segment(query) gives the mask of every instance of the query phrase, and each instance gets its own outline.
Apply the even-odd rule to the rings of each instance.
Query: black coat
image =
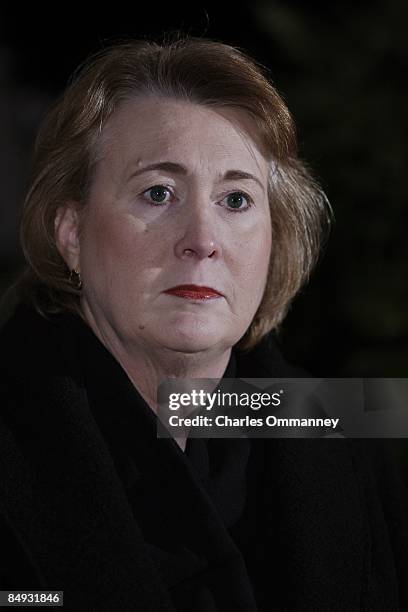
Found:
[[[126,611],[190,610],[196,612],[275,610],[408,610],[408,506],[406,490],[387,450],[386,442],[341,439],[189,440],[184,454],[173,440],[156,438],[155,417],[114,359],[80,318],[72,315],[53,315],[47,320],[22,306],[1,332],[0,429],[0,589],[63,590],[65,610]],[[250,377],[287,377],[297,374],[283,359],[273,335],[245,357],[233,351],[225,376]]]

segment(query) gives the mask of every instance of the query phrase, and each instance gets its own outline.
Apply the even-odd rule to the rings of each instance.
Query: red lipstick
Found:
[[[188,299],[199,300],[212,299],[222,297],[222,295],[214,289],[204,286],[200,286],[189,284],[185,285],[180,285],[169,289],[164,292],[165,293]]]

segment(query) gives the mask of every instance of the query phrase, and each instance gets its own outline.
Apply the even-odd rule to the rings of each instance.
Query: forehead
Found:
[[[100,156],[122,166],[137,160],[148,161],[157,161],[158,157],[170,156],[177,162],[177,156],[184,157],[183,161],[192,156],[219,163],[225,161],[242,161],[253,168],[262,166],[266,163],[256,139],[252,120],[241,111],[228,108],[218,109],[183,101],[153,97],[142,97],[127,100],[121,103],[103,129],[99,145]]]

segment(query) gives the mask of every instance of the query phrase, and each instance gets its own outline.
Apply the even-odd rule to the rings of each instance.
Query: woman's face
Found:
[[[219,111],[195,104],[167,99],[144,97],[123,102],[104,128],[100,145],[101,158],[97,165],[89,200],[81,224],[77,252],[70,250],[70,267],[80,267],[83,281],[82,304],[85,313],[90,313],[99,328],[112,330],[121,342],[187,352],[229,348],[241,338],[251,323],[263,296],[271,249],[271,224],[267,193],[268,163],[248,134],[251,128],[245,117],[231,110]],[[165,293],[167,289],[187,283],[216,289],[222,296],[215,299],[195,300]]]

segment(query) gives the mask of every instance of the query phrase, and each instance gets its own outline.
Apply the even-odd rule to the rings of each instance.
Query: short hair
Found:
[[[261,143],[270,165],[268,193],[272,227],[272,249],[264,295],[250,325],[235,347],[243,352],[253,347],[270,331],[277,328],[284,318],[294,297],[306,281],[317,261],[331,218],[330,206],[322,190],[298,155],[294,121],[283,100],[268,78],[266,69],[239,48],[204,38],[183,36],[159,43],[151,41],[127,39],[111,44],[89,56],[74,72],[65,90],[55,102],[43,120],[35,142],[31,172],[21,218],[20,238],[27,266],[17,286],[41,314],[69,311],[80,313],[80,291],[69,281],[69,270],[57,248],[55,236],[55,220],[57,209],[69,200],[76,200],[82,208],[86,206],[98,157],[98,142],[105,124],[121,102],[135,96],[152,95],[177,99],[215,108],[228,108],[243,111],[253,124],[253,136]]]

